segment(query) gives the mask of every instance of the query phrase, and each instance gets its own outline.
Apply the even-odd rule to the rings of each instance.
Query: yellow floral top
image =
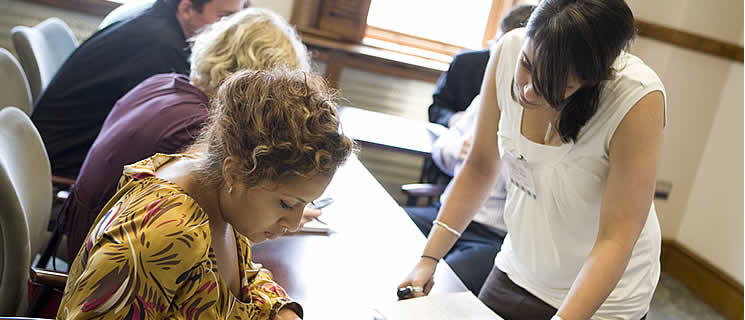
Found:
[[[235,232],[241,283],[240,297],[235,297],[218,273],[216,261],[211,244],[211,236],[208,217],[201,207],[177,185],[154,176],[154,172],[165,163],[179,157],[194,157],[187,155],[157,155],[126,167],[117,192],[100,213],[72,265],[63,298],[57,315],[58,319],[273,319],[281,308],[289,307],[302,317],[302,307],[290,300],[284,290],[274,282],[268,272],[250,261],[250,244],[247,238]]]

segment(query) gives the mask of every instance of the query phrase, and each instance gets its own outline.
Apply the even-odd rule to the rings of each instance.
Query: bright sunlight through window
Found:
[[[367,21],[368,25],[401,33],[473,49],[480,49],[489,16],[492,0],[372,0]]]

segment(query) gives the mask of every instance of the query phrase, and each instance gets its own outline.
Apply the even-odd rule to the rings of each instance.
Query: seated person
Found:
[[[436,89],[433,94],[433,103],[428,107],[429,121],[440,124],[447,127],[451,127],[451,120],[457,119],[479,93],[490,53],[489,47],[481,50],[460,53],[455,56],[450,64],[448,71],[442,74],[438,80]],[[502,35],[516,28],[524,26],[535,6],[529,5],[519,5],[510,10],[502,19],[495,39],[499,39]]]
[[[208,117],[209,101],[213,98],[219,84],[232,73],[241,69],[269,69],[280,66],[309,70],[309,55],[293,28],[279,16],[265,9],[249,8],[214,24],[195,38],[191,60],[191,78],[175,73],[155,75],[133,89],[118,101],[104,123],[101,131],[86,158],[79,176],[60,212],[60,219],[67,237],[68,260],[76,255],[96,217],[116,191],[118,178],[122,175],[122,167],[158,153],[177,153],[192,143]]]
[[[448,264],[470,290],[477,295],[493,266],[496,255],[500,249],[507,232],[503,217],[504,204],[506,197],[506,187],[504,175],[500,175],[491,190],[486,202],[477,212],[472,223],[464,231],[451,250],[444,258]],[[435,163],[446,173],[453,176],[457,174],[462,166],[470,146],[473,136],[477,119],[480,100],[478,95],[471,105],[446,133],[442,134],[435,142],[432,149],[432,157]],[[428,235],[432,227],[440,206],[435,205],[427,207],[404,207],[406,212],[424,234]],[[446,202],[452,187],[452,181],[440,197],[442,203]]]
[[[479,93],[490,54],[490,49],[486,48],[481,50],[464,52],[456,55],[450,64],[448,71],[442,74],[438,80],[436,89],[433,94],[433,101],[428,109],[429,121],[448,127],[456,120],[471,103],[471,102]],[[495,39],[499,39],[504,34],[516,28],[524,26],[535,6],[529,5],[519,5],[510,10],[502,19]],[[442,180],[446,181],[450,180],[430,159],[426,159],[423,165],[422,176],[422,182],[429,183],[437,183]]]
[[[307,72],[276,69],[272,71],[240,71],[227,78],[216,93],[209,119],[196,144],[185,154],[159,154],[125,167],[118,191],[102,210],[73,263],[57,317],[61,319],[299,319],[303,314],[301,306],[289,299],[285,291],[271,280],[270,273],[251,261],[251,243],[258,243],[298,227],[305,206],[324,192],[336,170],[352,152],[353,141],[341,133],[334,96],[320,77]]]
[[[245,0],[158,0],[151,8],[135,18],[113,24],[95,33],[77,48],[65,61],[36,102],[31,118],[45,144],[54,175],[75,179],[86,155],[114,103],[132,88],[152,75],[170,72],[189,74],[189,56],[187,40],[203,27],[240,10]]]
[[[433,146],[432,159],[436,167],[429,165],[426,161],[424,170],[431,177],[440,170],[451,177],[459,170],[472,142],[478,108],[467,107],[479,105],[478,95],[490,53],[488,48],[483,50],[463,53],[456,56],[450,66],[448,72],[443,74],[433,96],[433,103],[429,109],[430,121],[442,124],[450,128],[448,133],[438,138]],[[480,208],[473,221],[445,258],[447,262],[468,288],[477,295],[481,287],[492,268],[495,257],[501,247],[506,231],[502,213],[506,196],[505,183],[501,174],[496,184],[491,190],[487,202]],[[531,5],[522,5],[514,8],[503,17],[496,39],[500,38],[505,33],[524,25],[535,7]],[[429,234],[439,209],[439,205],[424,208],[412,207],[404,208],[425,235]],[[450,183],[441,197],[441,203],[445,202],[452,186]]]

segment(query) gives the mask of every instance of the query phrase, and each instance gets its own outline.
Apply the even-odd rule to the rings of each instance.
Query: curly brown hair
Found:
[[[338,94],[329,88],[322,78],[309,72],[282,68],[271,70],[242,70],[228,77],[219,88],[210,112],[210,118],[192,150],[205,152],[196,172],[202,182],[211,187],[218,187],[224,185],[223,168],[224,160],[230,156],[239,161],[235,174],[249,187],[270,183],[280,183],[290,177],[312,177],[320,175],[332,175],[355,149],[354,141],[342,133],[335,101]]]

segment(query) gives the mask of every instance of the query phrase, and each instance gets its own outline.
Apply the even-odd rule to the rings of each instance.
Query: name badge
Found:
[[[517,186],[522,191],[526,193],[530,197],[534,199],[537,198],[534,180],[531,172],[527,165],[527,162],[522,155],[516,156],[511,153],[507,153],[505,158],[509,171],[509,182]]]

